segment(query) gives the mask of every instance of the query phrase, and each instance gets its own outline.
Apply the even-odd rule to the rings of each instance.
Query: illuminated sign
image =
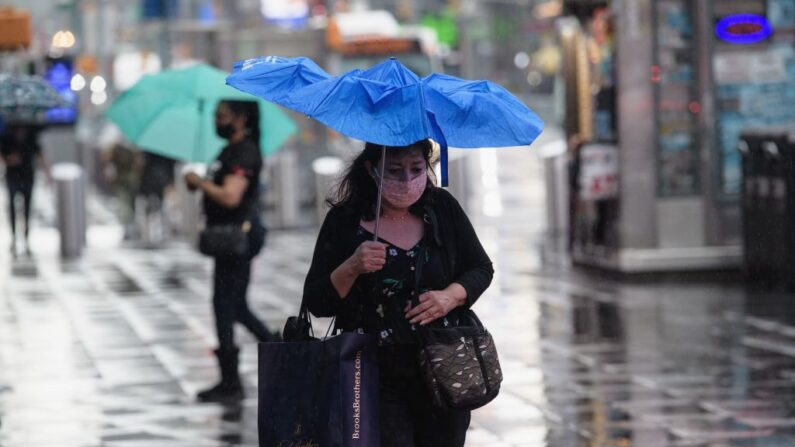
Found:
[[[72,61],[67,58],[49,58],[46,60],[47,66],[44,77],[68,104],[68,106],[52,108],[47,111],[46,116],[48,123],[53,124],[72,124],[76,121],[78,112],[77,105],[77,95],[71,88],[71,80],[73,75],[73,71]]]
[[[266,21],[288,28],[300,28],[305,25],[309,14],[309,5],[307,0],[260,0],[261,12]]]
[[[717,24],[715,30],[716,36],[723,41],[734,44],[752,44],[761,42],[769,38],[773,32],[772,26],[764,16],[752,14],[735,14],[723,18]]]

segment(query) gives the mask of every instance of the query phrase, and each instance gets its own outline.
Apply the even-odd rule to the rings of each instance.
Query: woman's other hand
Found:
[[[185,174],[184,179],[187,187],[190,191],[194,191],[198,189],[202,181],[201,177],[195,173],[191,172]]]
[[[386,245],[382,243],[373,241],[366,241],[361,244],[349,259],[350,267],[359,275],[369,273],[376,272],[382,269],[386,262]]]
[[[445,316],[454,309],[464,304],[466,300],[466,291],[458,283],[453,283],[450,287],[441,291],[428,291],[419,296],[419,304],[412,308],[410,303],[405,307],[406,317],[413,324],[426,325],[436,320]]]

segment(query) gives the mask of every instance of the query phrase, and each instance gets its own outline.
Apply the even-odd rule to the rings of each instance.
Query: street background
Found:
[[[144,75],[206,63],[228,73],[235,61],[264,55],[309,56],[334,75],[394,56],[420,75],[438,72],[501,83],[545,120],[545,131],[531,147],[451,151],[450,189],[466,210],[496,268],[494,283],[474,308],[495,339],[505,378],[499,398],[474,414],[467,447],[795,446],[795,310],[795,157],[795,0],[364,0],[350,1],[294,0],[142,0],[16,0],[0,11],[0,74],[41,75],[68,103],[43,114],[41,144],[50,164],[76,167],[79,181],[36,182],[29,254],[9,251],[8,195],[0,196],[0,447],[98,446],[121,447],[256,446],[256,342],[240,331],[246,399],[236,406],[196,403],[195,393],[217,380],[211,300],[212,263],[194,248],[202,219],[197,199],[175,180],[155,207],[138,195],[148,150],[129,143],[104,113]],[[287,110],[299,130],[266,160],[260,201],[269,231],[266,247],[254,263],[249,302],[274,330],[297,311],[328,189],[346,161],[363,146]],[[175,161],[174,176],[207,166]],[[314,325],[323,332],[329,320],[317,319]]]

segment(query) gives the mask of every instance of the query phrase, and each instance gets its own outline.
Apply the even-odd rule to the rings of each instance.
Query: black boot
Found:
[[[198,393],[197,400],[204,402],[227,402],[241,400],[244,396],[244,392],[238,371],[238,359],[239,349],[235,349],[227,351],[218,350],[214,351],[218,360],[221,373],[221,381],[213,387]]]

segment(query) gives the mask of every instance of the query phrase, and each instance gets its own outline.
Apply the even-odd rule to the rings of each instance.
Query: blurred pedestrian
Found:
[[[173,184],[174,178],[174,172],[176,161],[171,158],[157,154],[151,153],[145,153],[141,175],[138,187],[137,195],[145,199],[147,213],[157,212],[161,209],[166,191]]]
[[[11,250],[13,257],[17,256],[17,210],[16,201],[17,197],[21,197],[23,204],[24,229],[23,234],[26,254],[31,255],[29,241],[30,217],[37,160],[49,183],[50,179],[49,169],[38,139],[42,127],[26,124],[9,124],[0,138],[0,151],[5,168],[6,182],[9,194],[9,206],[12,237]]]
[[[207,228],[228,226],[247,229],[248,244],[245,254],[215,256],[213,304],[219,346],[215,352],[220,366],[221,380],[218,384],[197,394],[200,401],[223,401],[243,398],[244,393],[238,372],[238,349],[234,341],[234,322],[242,323],[260,341],[270,341],[279,336],[271,333],[263,322],[252,313],[246,301],[251,272],[251,260],[263,248],[266,231],[258,215],[258,200],[259,178],[263,163],[260,147],[259,111],[256,102],[227,100],[221,102],[217,108],[215,118],[217,135],[229,141],[211,167],[206,180],[194,173],[187,173],[184,180],[190,190],[201,190],[204,194],[204,208]]]
[[[144,160],[135,201],[136,215],[139,227],[138,231],[142,236],[144,241],[149,244],[156,244],[162,241],[164,230],[163,206],[167,191],[172,190],[176,160],[162,155],[146,152],[144,156]]]
[[[336,316],[336,329],[375,334],[379,344],[381,445],[385,447],[430,446],[436,447],[463,446],[471,413],[435,407],[420,373],[417,325],[438,324],[456,324],[458,310],[469,308],[488,287],[493,275],[492,265],[463,209],[448,192],[435,186],[432,180],[432,142],[424,140],[407,147],[388,148],[385,163],[382,211],[380,217],[378,243],[374,240],[381,146],[369,143],[347,170],[320,231],[304,288],[304,299],[312,313],[318,316]]]
[[[110,186],[113,195],[116,199],[117,210],[120,220],[124,224],[125,240],[137,236],[134,226],[135,196],[139,186],[140,173],[143,163],[141,153],[124,144],[119,143],[113,145],[110,150],[102,154],[102,158],[104,178]]]

